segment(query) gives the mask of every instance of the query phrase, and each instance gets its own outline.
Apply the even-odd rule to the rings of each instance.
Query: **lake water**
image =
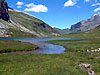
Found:
[[[21,54],[26,53],[39,54],[57,54],[64,53],[65,49],[63,46],[55,45],[47,43],[45,43],[45,41],[56,40],[76,40],[81,38],[67,38],[63,37],[51,38],[18,38],[4,37],[0,37],[0,39],[11,39],[18,40],[24,42],[30,42],[31,43],[39,46],[39,48],[40,49],[27,52],[22,51],[24,52],[14,52],[16,53],[20,53]]]

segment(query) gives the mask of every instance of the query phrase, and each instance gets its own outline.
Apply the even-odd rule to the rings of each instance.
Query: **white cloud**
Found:
[[[95,3],[97,4],[92,4],[92,6],[95,6],[100,5],[100,3]]]
[[[55,26],[50,26],[53,28],[55,28]]]
[[[20,6],[24,4],[23,2],[18,1],[16,4]]]
[[[89,2],[91,0],[84,0],[85,2]]]
[[[69,1],[65,2],[64,7],[73,6],[76,4],[76,0],[74,3],[72,0],[67,0]]]
[[[17,6],[17,8],[21,8],[21,6]]]
[[[48,10],[49,9],[45,6],[41,4],[37,5],[33,4],[35,3],[29,3],[31,4],[26,4],[26,7],[29,7],[24,9],[26,10],[24,11],[28,11],[41,12],[47,12]]]
[[[100,7],[99,7],[95,9],[94,12],[96,12],[100,10]]]

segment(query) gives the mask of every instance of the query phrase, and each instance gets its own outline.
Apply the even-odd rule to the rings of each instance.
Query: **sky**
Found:
[[[21,11],[28,13],[35,16],[51,26],[54,27],[62,29],[69,28],[71,27],[71,25],[75,24],[80,21],[90,18],[93,14],[100,12],[100,0],[6,0],[6,1],[11,8]]]

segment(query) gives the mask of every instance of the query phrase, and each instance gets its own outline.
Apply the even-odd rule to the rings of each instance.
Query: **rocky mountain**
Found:
[[[100,25],[100,13],[96,13],[98,14],[95,14],[88,19],[86,20],[81,21],[76,24],[72,25],[70,30],[71,30],[72,33],[84,32],[95,28],[99,25]]]
[[[53,29],[61,34],[61,35],[66,34],[74,33],[85,32],[95,28],[100,25],[100,12],[96,14],[95,14],[88,19],[87,20],[83,20],[71,26],[71,28],[66,30],[67,29],[63,29],[55,28]]]
[[[58,35],[58,32],[56,31],[51,27],[47,24],[41,20],[37,18],[36,17],[26,13],[19,11],[9,8],[6,2],[4,1],[6,0],[0,0],[0,37],[5,37],[3,36],[8,37],[8,36],[15,37],[47,37],[53,35]]]

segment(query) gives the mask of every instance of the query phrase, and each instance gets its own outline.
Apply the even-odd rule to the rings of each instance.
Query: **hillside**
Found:
[[[8,6],[6,2],[4,1],[6,0],[1,0],[0,3],[0,9],[3,9],[1,10],[0,11],[0,16],[1,14],[0,19],[0,37],[47,37],[53,35],[58,35],[56,31],[51,27],[47,24],[39,19],[29,14],[19,11],[12,9],[9,7]]]
[[[97,26],[97,27],[93,29],[86,32],[76,33],[65,35],[62,36],[64,37],[75,37],[88,38],[100,38],[100,26]]]
[[[12,37],[46,37],[52,35],[53,33],[56,34],[56,31],[54,30],[48,25],[42,21],[35,17],[25,13],[13,10],[10,9],[9,12],[9,14],[11,18],[11,23],[5,21],[1,19],[0,20],[0,32],[1,36],[4,35],[10,35]]]

